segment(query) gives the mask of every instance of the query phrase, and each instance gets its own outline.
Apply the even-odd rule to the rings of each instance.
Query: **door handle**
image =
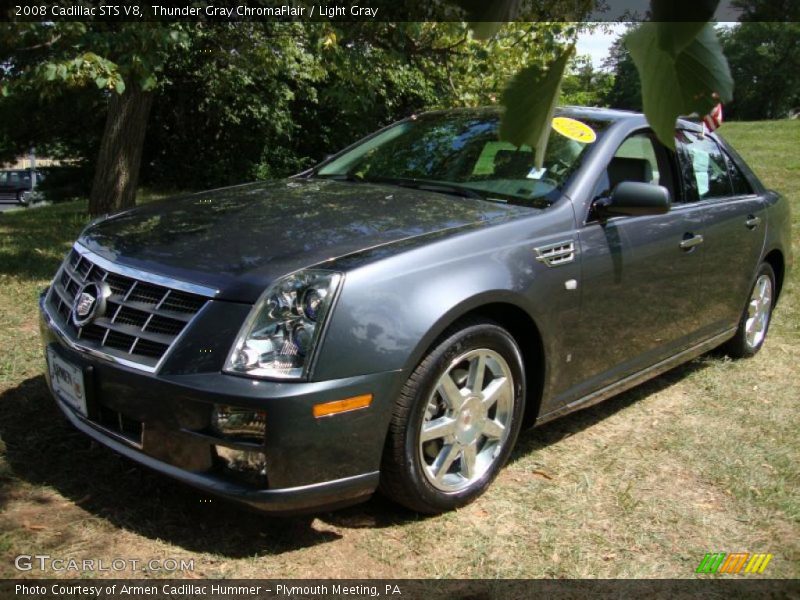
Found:
[[[682,240],[679,244],[681,249],[688,250],[703,243],[704,239],[702,235],[691,235],[691,237],[687,237]]]
[[[756,228],[761,222],[761,218],[753,215],[749,215],[747,220],[745,222],[746,227],[750,229]]]

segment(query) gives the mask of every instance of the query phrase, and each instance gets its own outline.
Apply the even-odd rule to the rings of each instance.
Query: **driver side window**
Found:
[[[624,181],[632,181],[662,185],[658,161],[653,142],[649,134],[642,132],[630,136],[620,145],[606,169],[600,177],[595,187],[593,198],[609,196],[615,186]]]
[[[642,131],[630,135],[617,149],[614,155],[596,183],[593,191],[592,200],[608,197],[618,184],[626,181],[644,183],[663,186],[668,190],[673,202],[680,201],[674,186],[673,163],[670,155],[664,147],[656,141],[652,133],[648,131]],[[591,207],[587,222],[596,219]]]

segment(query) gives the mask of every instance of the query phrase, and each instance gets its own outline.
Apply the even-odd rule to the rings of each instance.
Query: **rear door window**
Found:
[[[689,187],[694,189],[698,200],[733,196],[733,192],[727,159],[723,151],[713,139],[682,129],[677,137],[678,143],[682,150],[681,155],[681,160],[688,161],[690,169],[684,169],[685,174],[688,170],[692,180]]]
[[[732,185],[732,190],[734,195],[739,196],[752,195],[754,192],[749,182],[732,158],[726,153],[725,158],[728,165],[728,170]]]

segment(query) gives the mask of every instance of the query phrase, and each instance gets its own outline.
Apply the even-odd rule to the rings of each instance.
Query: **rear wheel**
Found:
[[[452,332],[426,356],[407,381],[395,406],[382,465],[381,490],[396,501],[420,512],[437,513],[465,505],[483,493],[508,458],[519,431],[523,413],[524,379],[521,355],[513,338],[497,324],[482,321],[468,324]]]
[[[749,299],[741,317],[736,334],[724,347],[725,352],[734,358],[744,358],[752,356],[758,352],[763,344],[769,328],[775,296],[775,276],[772,267],[767,263],[762,263],[760,267],[751,291]]]

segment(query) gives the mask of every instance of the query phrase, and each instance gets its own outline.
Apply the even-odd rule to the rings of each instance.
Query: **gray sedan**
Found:
[[[123,455],[202,490],[278,513],[330,508],[363,500],[378,489],[417,512],[436,513],[465,505],[484,492],[508,458],[522,426],[540,424],[602,400],[720,345],[734,358],[753,356],[762,346],[791,261],[788,202],[765,187],[729,145],[694,122],[678,121],[674,150],[658,143],[642,115],[623,111],[571,108],[558,111],[546,156],[498,140],[499,113],[493,109],[446,111],[415,116],[387,127],[297,177],[206,192],[142,207],[94,223],[82,233],[40,301],[50,387],[60,408],[77,428]]]

